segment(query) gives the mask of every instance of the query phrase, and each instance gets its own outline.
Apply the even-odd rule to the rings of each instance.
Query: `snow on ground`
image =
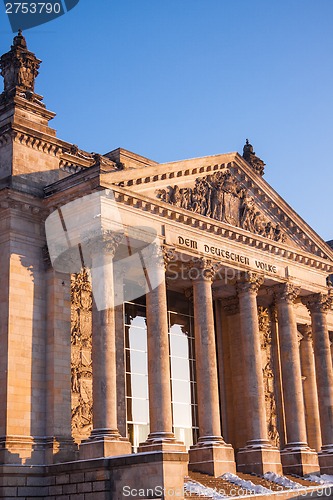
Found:
[[[289,479],[284,476],[282,476],[272,472],[268,472],[263,475],[264,479],[265,479],[274,483],[285,487],[291,489],[295,489],[295,490],[299,489],[303,489],[306,487],[300,484]]]
[[[252,481],[244,480],[238,477],[238,476],[231,473],[226,473],[219,477],[230,482],[240,487],[244,490],[248,490],[248,491],[253,493],[254,494],[272,494],[271,490],[264,487],[260,485],[255,485]]]
[[[223,500],[227,499],[230,500],[230,497],[226,496],[223,495],[216,491],[215,489],[203,486],[201,483],[192,481],[193,480],[188,480],[190,481],[185,482],[184,487],[186,492],[193,494],[195,494],[207,496],[211,497],[215,500]]]
[[[319,476],[311,474],[305,477],[305,479],[310,481],[315,482],[319,484],[329,484],[333,485],[333,475],[331,475],[323,474]]]

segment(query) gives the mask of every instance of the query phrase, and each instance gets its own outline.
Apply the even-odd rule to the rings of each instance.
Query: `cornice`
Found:
[[[275,216],[277,222],[281,222],[288,231],[288,236],[296,245],[301,242],[312,253],[322,258],[327,254],[333,259],[333,251],[284,200],[261,176],[256,174],[244,159],[237,153],[228,153],[228,154],[202,158],[205,165],[192,164],[202,159],[187,160],[150,167],[138,170],[130,170],[116,174],[112,174],[111,183],[120,187],[129,188],[167,180],[174,181],[181,178],[197,175],[201,176],[221,170],[226,166],[237,178],[264,206],[269,207],[269,216]],[[214,164],[214,157],[221,162]],[[156,172],[157,167],[161,172]],[[207,164],[208,159],[211,163]]]
[[[301,264],[329,273],[333,273],[333,260],[328,262],[327,259],[320,258],[307,252],[294,248],[289,247],[287,244],[270,240],[262,236],[253,234],[240,228],[223,223],[165,203],[158,200],[154,200],[138,193],[134,193],[121,187],[113,188],[115,200],[125,205],[168,220],[176,223],[179,229],[179,224],[195,229],[202,230],[214,236],[221,236],[225,239],[235,242],[239,242],[255,249],[263,251],[273,256],[277,256],[295,263]]]
[[[333,250],[326,243],[291,207],[267,182],[263,177],[256,175],[244,159],[236,152],[237,162],[241,162],[241,166],[233,165],[237,170],[238,178],[244,183],[246,187],[252,189],[256,197],[261,200],[263,204],[270,203],[270,214],[276,214],[278,218],[282,217],[281,221],[285,227],[289,229],[289,234],[294,233],[297,238],[295,241],[303,240],[311,252],[323,258],[328,254],[333,261]]]
[[[301,264],[316,270],[319,270],[328,274],[333,273],[333,252],[331,261],[300,249],[281,242],[276,242],[242,229],[195,213],[146,196],[141,193],[135,192],[120,186],[116,186],[111,182],[113,175],[104,175],[97,166],[66,178],[47,187],[45,191],[47,205],[51,210],[68,202],[97,190],[112,188],[116,201],[130,208],[144,212],[152,217],[157,216],[170,222],[176,224],[179,229],[179,223],[185,228],[201,230],[213,236],[217,236],[233,242],[238,242],[252,248],[297,264]]]
[[[0,190],[0,212],[10,209],[18,210],[22,215],[33,217],[34,219],[37,217],[43,220],[48,216],[50,212],[48,208],[46,208],[43,202],[43,199],[24,193],[13,190],[9,188],[5,188]]]
[[[52,120],[56,115],[56,113],[46,109],[44,104],[40,102],[38,104],[34,102],[19,96],[20,95],[16,95],[7,101],[3,102],[0,107],[1,113],[5,112],[11,108],[15,108],[15,107],[27,110],[32,113],[41,116],[48,121]]]

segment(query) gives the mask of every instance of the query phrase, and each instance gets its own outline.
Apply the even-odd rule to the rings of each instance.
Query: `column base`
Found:
[[[41,465],[45,464],[45,438],[36,438],[29,436],[4,436],[0,437],[0,465]]]
[[[77,460],[78,456],[78,446],[72,438],[61,437],[51,437],[46,439],[45,462],[48,464],[53,464],[67,462]]]
[[[323,446],[321,450],[318,454],[318,457],[320,469],[320,473],[322,474],[326,474],[333,475],[333,445],[329,445],[327,446]]]
[[[93,430],[90,437],[86,440],[82,441],[79,448],[79,458],[82,460],[124,455],[128,455],[132,453],[132,446],[129,440],[123,437],[119,434],[118,430],[113,430],[102,429],[100,430]]]
[[[236,466],[235,462],[234,451],[231,445],[224,442],[222,438],[212,437],[199,438],[198,443],[191,447],[189,451],[189,470],[195,472],[199,472],[211,475],[217,477],[227,472],[236,473]]]
[[[156,451],[177,452],[187,452],[185,445],[181,441],[177,441],[173,433],[150,433],[146,441],[139,444],[138,453],[144,453]]]
[[[318,456],[316,452],[305,445],[298,443],[287,443],[281,453],[281,458],[283,469],[283,474],[295,474],[301,476],[314,472],[318,472],[319,470]]]
[[[243,473],[263,475],[267,472],[273,472],[277,474],[282,474],[282,469],[280,451],[268,441],[264,440],[257,440],[253,441],[249,441],[245,448],[239,450],[237,454],[237,470]]]

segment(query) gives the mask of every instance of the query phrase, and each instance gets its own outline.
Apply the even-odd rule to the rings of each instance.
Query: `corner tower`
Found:
[[[49,127],[49,121],[54,118],[55,113],[48,111],[42,101],[43,97],[35,92],[35,82],[41,61],[33,53],[28,50],[26,41],[21,31],[14,38],[10,51],[1,56],[0,61],[1,74],[4,80],[4,89],[0,96],[0,179],[2,183],[14,187],[21,187],[24,183],[24,191],[33,192],[33,185],[37,190],[39,186],[45,185],[58,179],[58,166],[59,162],[57,156],[59,148],[55,130]]]

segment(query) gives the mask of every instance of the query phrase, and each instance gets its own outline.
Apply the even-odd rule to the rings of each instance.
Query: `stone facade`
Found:
[[[332,290],[328,277],[333,274],[333,251],[276,193],[263,178],[264,165],[247,140],[243,154],[233,153],[161,164],[119,148],[105,155],[91,154],[58,138],[49,124],[55,113],[48,111],[34,88],[40,62],[28,49],[20,32],[8,53],[0,58],[4,89],[0,97],[0,252],[1,260],[0,321],[0,498],[122,498],[123,487],[181,489],[188,469],[218,476],[226,472],[263,473],[269,471],[300,474],[318,471],[333,474],[333,372],[329,333],[333,331]],[[176,398],[170,383],[174,376],[170,364],[170,302],[181,295],[187,299],[192,311],[194,347],[190,357],[195,367],[192,383],[197,438],[187,447],[176,433],[173,410]],[[147,369],[150,431],[133,454],[128,419],[130,358],[124,311],[129,282],[137,297],[144,297],[145,316],[144,329],[147,339]],[[46,240],[50,217],[55,245]],[[89,209],[70,209],[86,198]],[[144,251],[150,244],[150,253],[144,262]],[[137,265],[120,265],[136,258]],[[138,276],[140,262],[144,273]]]

